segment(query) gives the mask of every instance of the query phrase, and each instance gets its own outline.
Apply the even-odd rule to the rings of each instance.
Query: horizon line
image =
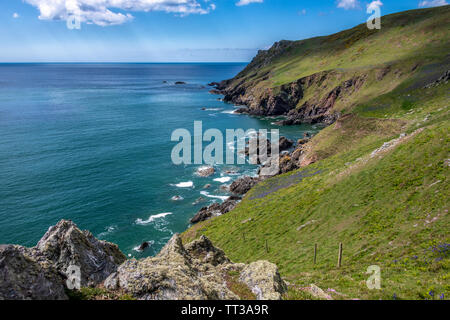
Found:
[[[249,63],[252,61],[193,61],[171,62],[160,61],[158,62],[148,62],[142,61],[138,62],[126,61],[120,62],[122,61],[12,61],[4,62],[0,61],[0,64],[37,64],[35,63],[44,64],[108,64],[106,63],[113,64],[192,64],[196,63],[200,64],[217,63],[224,63],[222,64],[229,63]]]

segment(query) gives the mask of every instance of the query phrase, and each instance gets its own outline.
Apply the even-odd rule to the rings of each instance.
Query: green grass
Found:
[[[258,60],[236,77],[236,82],[245,79],[255,90],[278,86],[324,70],[328,75],[322,83],[315,83],[308,89],[299,105],[309,100],[320,99],[343,80],[362,75],[367,80],[362,88],[333,106],[344,115],[334,124],[324,129],[306,145],[307,155],[314,163],[299,170],[269,179],[255,186],[235,209],[225,215],[197,224],[182,235],[185,242],[205,234],[234,261],[247,263],[262,259],[277,263],[281,274],[290,284],[286,299],[313,299],[310,294],[299,289],[313,283],[325,290],[330,289],[335,299],[437,299],[443,294],[447,300],[450,295],[450,235],[449,204],[450,114],[450,83],[424,90],[426,85],[450,68],[450,63],[447,56],[450,48],[449,28],[450,6],[411,11],[383,17],[382,31],[369,31],[364,25],[330,36],[300,41],[273,60],[271,64],[258,69]],[[366,268],[377,264],[381,269],[381,290],[368,290]],[[398,138],[403,132],[409,135],[390,150],[371,156],[372,152],[388,141]],[[338,244],[343,243],[343,265],[337,268]],[[318,245],[317,264],[313,263],[314,244]],[[261,76],[270,73],[270,77],[262,81]],[[270,249],[267,253],[265,246],[266,240]]]

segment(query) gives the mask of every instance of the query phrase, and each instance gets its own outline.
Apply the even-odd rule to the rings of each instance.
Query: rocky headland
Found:
[[[31,248],[15,245],[0,245],[0,300],[66,300],[75,295],[77,282],[81,288],[96,288],[108,296],[118,298],[125,296],[132,299],[147,300],[183,300],[188,299],[198,300],[211,299],[215,300],[243,298],[242,293],[246,291],[244,298],[266,299],[281,299],[286,290],[286,285],[279,275],[276,265],[266,261],[259,261],[248,264],[234,263],[228,259],[223,251],[216,247],[204,236],[184,246],[179,235],[174,235],[158,255],[140,260],[132,259],[128,260],[115,244],[96,239],[89,231],[82,231],[71,221],[63,220],[51,227],[35,247]],[[234,290],[238,283],[241,290]]]

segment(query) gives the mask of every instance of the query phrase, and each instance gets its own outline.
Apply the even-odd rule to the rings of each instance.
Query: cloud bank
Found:
[[[40,12],[39,19],[46,20],[65,20],[71,16],[75,16],[79,18],[80,22],[96,24],[96,25],[105,26],[121,24],[133,19],[133,16],[127,12],[134,11],[142,11],[146,12],[151,11],[159,11],[177,14],[183,16],[191,14],[206,14],[215,9],[215,4],[208,4],[209,0],[26,0],[24,1],[36,7]]]

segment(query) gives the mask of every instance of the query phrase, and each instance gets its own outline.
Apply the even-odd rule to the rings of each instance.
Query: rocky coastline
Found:
[[[76,295],[81,288],[94,288],[105,296],[141,300],[231,300],[241,299],[240,292],[233,292],[234,283],[238,283],[248,291],[246,297],[251,296],[255,299],[266,300],[280,300],[288,288],[281,278],[276,265],[266,261],[259,261],[248,264],[234,263],[228,259],[223,251],[215,247],[205,236],[185,245],[178,234],[174,235],[157,256],[143,259],[127,259],[115,244],[96,239],[89,231],[82,231],[71,221],[63,220],[50,228],[36,246],[31,248],[15,245],[0,245],[0,300],[66,300]]]

